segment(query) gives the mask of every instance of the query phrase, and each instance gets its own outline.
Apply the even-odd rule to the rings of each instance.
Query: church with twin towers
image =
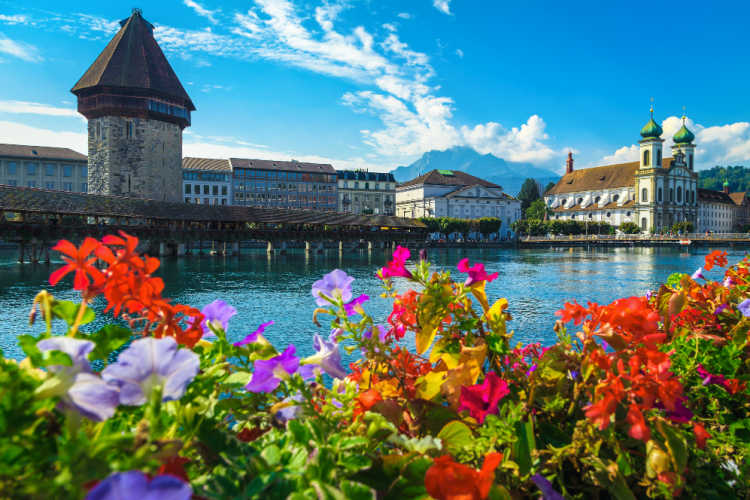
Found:
[[[121,28],[70,91],[77,96],[78,111],[88,119],[88,193],[124,196],[176,202],[182,201],[182,132],[191,122],[191,114],[195,107],[154,37],[152,24],[144,19],[139,9],[133,9],[131,16],[120,22]]]

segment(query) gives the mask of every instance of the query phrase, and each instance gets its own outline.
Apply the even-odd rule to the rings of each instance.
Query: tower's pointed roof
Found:
[[[153,36],[153,26],[143,18],[140,10],[135,9],[128,19],[121,21],[121,28],[71,90],[75,94],[96,87],[109,87],[125,90],[130,89],[184,101],[184,105],[192,111],[195,107]]]

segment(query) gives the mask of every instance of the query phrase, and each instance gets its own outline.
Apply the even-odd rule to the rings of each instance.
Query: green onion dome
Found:
[[[692,143],[696,136],[687,128],[683,122],[682,126],[673,137],[674,142],[678,144],[687,144]]]
[[[647,124],[642,128],[640,134],[644,139],[651,138],[659,138],[663,133],[661,126],[654,121],[653,117],[651,117]]]
[[[723,184],[724,187],[728,187],[729,185],[729,184],[728,180],[725,180]]]

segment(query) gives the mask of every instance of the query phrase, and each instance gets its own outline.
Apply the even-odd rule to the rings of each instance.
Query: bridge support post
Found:
[[[287,253],[287,243],[286,241],[282,241],[281,243],[281,247],[279,251],[279,254],[282,255],[286,255]]]
[[[372,241],[368,241],[367,244],[368,253],[371,253],[373,249],[373,243]]]
[[[183,243],[178,243],[177,246],[177,256],[184,256],[186,253],[186,245]]]
[[[24,257],[25,251],[25,244],[23,241],[19,243],[19,253],[18,262],[22,264],[24,263],[25,255]]]
[[[50,264],[50,248],[49,244],[45,244],[45,262],[46,264]]]
[[[309,255],[311,251],[311,246],[310,241],[305,241],[305,251],[306,255]]]
[[[273,242],[272,241],[268,241],[267,244],[267,254],[269,255],[273,254],[274,248]]]
[[[239,255],[240,253],[240,249],[239,242],[233,242],[232,245],[232,255],[240,256]]]
[[[166,256],[167,254],[167,246],[165,242],[159,242],[159,248],[158,252],[159,256]]]
[[[325,249],[323,240],[317,244],[317,253],[319,254],[323,254]]]
[[[343,240],[339,240],[338,243],[338,250],[339,254],[343,254]]]

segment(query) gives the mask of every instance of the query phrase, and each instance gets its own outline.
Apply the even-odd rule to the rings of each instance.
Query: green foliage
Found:
[[[641,229],[639,225],[633,222],[625,222],[620,225],[619,229],[622,233],[629,234],[637,234],[641,233]]]
[[[610,234],[615,229],[607,223],[597,222],[590,222],[571,220],[549,220],[545,221],[538,219],[522,219],[514,222],[512,226],[513,230],[523,235],[540,236],[550,234],[558,235],[605,234]]]
[[[478,219],[461,219],[449,217],[432,218],[424,217],[419,219],[423,223],[427,226],[429,232],[437,232],[446,235],[457,233],[465,237],[468,233],[477,231],[485,236],[498,232],[502,224],[502,219],[491,217],[486,217]]]
[[[551,215],[552,211],[548,208],[546,204],[542,198],[533,201],[526,210],[525,217],[529,219],[536,219],[543,220],[546,215]]]
[[[694,224],[689,221],[681,221],[683,222],[678,222],[673,225],[671,229],[674,232],[689,233],[694,231]]]
[[[750,168],[742,166],[728,166],[726,167],[716,166],[710,169],[699,171],[698,186],[700,188],[718,191],[722,191],[724,182],[728,180],[730,192],[750,191]]]
[[[517,197],[521,202],[522,213],[524,214],[533,201],[541,198],[539,183],[532,178],[526,178]]]

